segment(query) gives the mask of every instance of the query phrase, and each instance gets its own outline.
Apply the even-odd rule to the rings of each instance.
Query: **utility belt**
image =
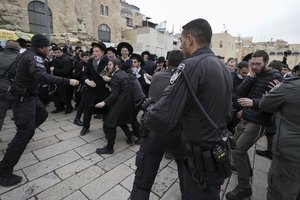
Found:
[[[186,152],[186,164],[191,173],[194,180],[198,183],[199,187],[204,188],[208,185],[206,184],[217,180],[224,179],[228,177],[232,174],[231,166],[230,153],[230,149],[227,148],[226,142],[221,143],[217,143],[213,145],[211,149],[200,149],[202,147],[189,144],[185,144]]]
[[[14,105],[14,104],[23,102],[27,97],[36,96],[30,93],[29,93],[27,89],[24,89],[14,85],[12,85],[12,86],[8,88],[7,95],[7,99],[10,106]]]

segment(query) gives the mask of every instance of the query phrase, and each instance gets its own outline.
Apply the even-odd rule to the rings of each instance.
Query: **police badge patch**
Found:
[[[43,63],[43,59],[39,56],[34,56],[34,59],[39,63]]]
[[[178,77],[181,75],[181,71],[184,70],[185,66],[185,64],[181,63],[178,67],[177,69],[173,74],[170,79],[170,84],[174,84]]]

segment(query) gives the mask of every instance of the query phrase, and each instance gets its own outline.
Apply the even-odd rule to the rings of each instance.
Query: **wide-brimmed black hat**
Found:
[[[131,54],[130,59],[135,59],[142,64],[139,65],[143,66],[145,64],[143,59],[141,55],[140,54],[132,53],[132,56]]]
[[[125,42],[120,42],[122,43],[119,43],[117,47],[117,51],[118,51],[120,55],[121,53],[121,49],[123,48],[127,48],[129,52],[129,54],[130,56],[133,52],[133,48],[129,43]]]
[[[117,55],[118,53],[116,48],[111,46],[107,48],[106,47],[106,51],[111,51],[115,54]]]
[[[142,57],[144,57],[144,55],[148,55],[149,58],[150,56],[151,55],[149,51],[143,51],[141,54]]]
[[[97,46],[98,47],[106,53],[106,45],[102,42],[98,41],[100,42],[93,42],[91,45],[92,47]]]

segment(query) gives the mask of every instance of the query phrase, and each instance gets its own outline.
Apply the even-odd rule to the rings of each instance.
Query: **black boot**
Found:
[[[88,133],[89,131],[89,129],[85,127],[83,127],[80,133],[81,136],[82,134],[82,136]]]
[[[114,152],[113,148],[109,148],[106,146],[102,148],[97,148],[96,151],[96,153],[100,155],[101,154],[113,154]]]
[[[75,118],[74,120],[74,124],[78,125],[79,126],[83,126],[83,124],[79,118]]]
[[[21,182],[22,178],[22,177],[17,175],[11,174],[7,175],[1,175],[0,178],[0,185],[2,186],[6,186],[6,187],[15,185]]]
[[[226,195],[226,199],[229,200],[242,200],[243,198],[250,197],[252,194],[252,190],[250,186],[248,187],[243,187],[239,185],[237,185],[232,191],[227,193]]]

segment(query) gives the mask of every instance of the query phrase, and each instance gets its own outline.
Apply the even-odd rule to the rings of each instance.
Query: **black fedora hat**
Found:
[[[148,55],[149,58],[150,56],[150,52],[148,51],[143,51],[141,55],[143,58],[144,55]]]
[[[143,59],[141,55],[140,54],[132,53],[132,56],[131,54],[130,59],[135,59],[142,64],[140,65],[143,66],[145,64]]]
[[[124,42],[122,42],[117,45],[117,50],[121,55],[121,49],[123,48],[127,48],[129,52],[129,56],[130,55],[133,53],[133,49],[132,45],[128,44],[130,43]]]
[[[100,42],[94,42],[90,45],[93,47],[96,47],[94,46],[98,47],[106,53],[106,45],[102,42],[98,41]]]
[[[109,46],[111,47],[106,48],[106,51],[111,51],[115,54],[117,55],[118,53],[115,47]]]

